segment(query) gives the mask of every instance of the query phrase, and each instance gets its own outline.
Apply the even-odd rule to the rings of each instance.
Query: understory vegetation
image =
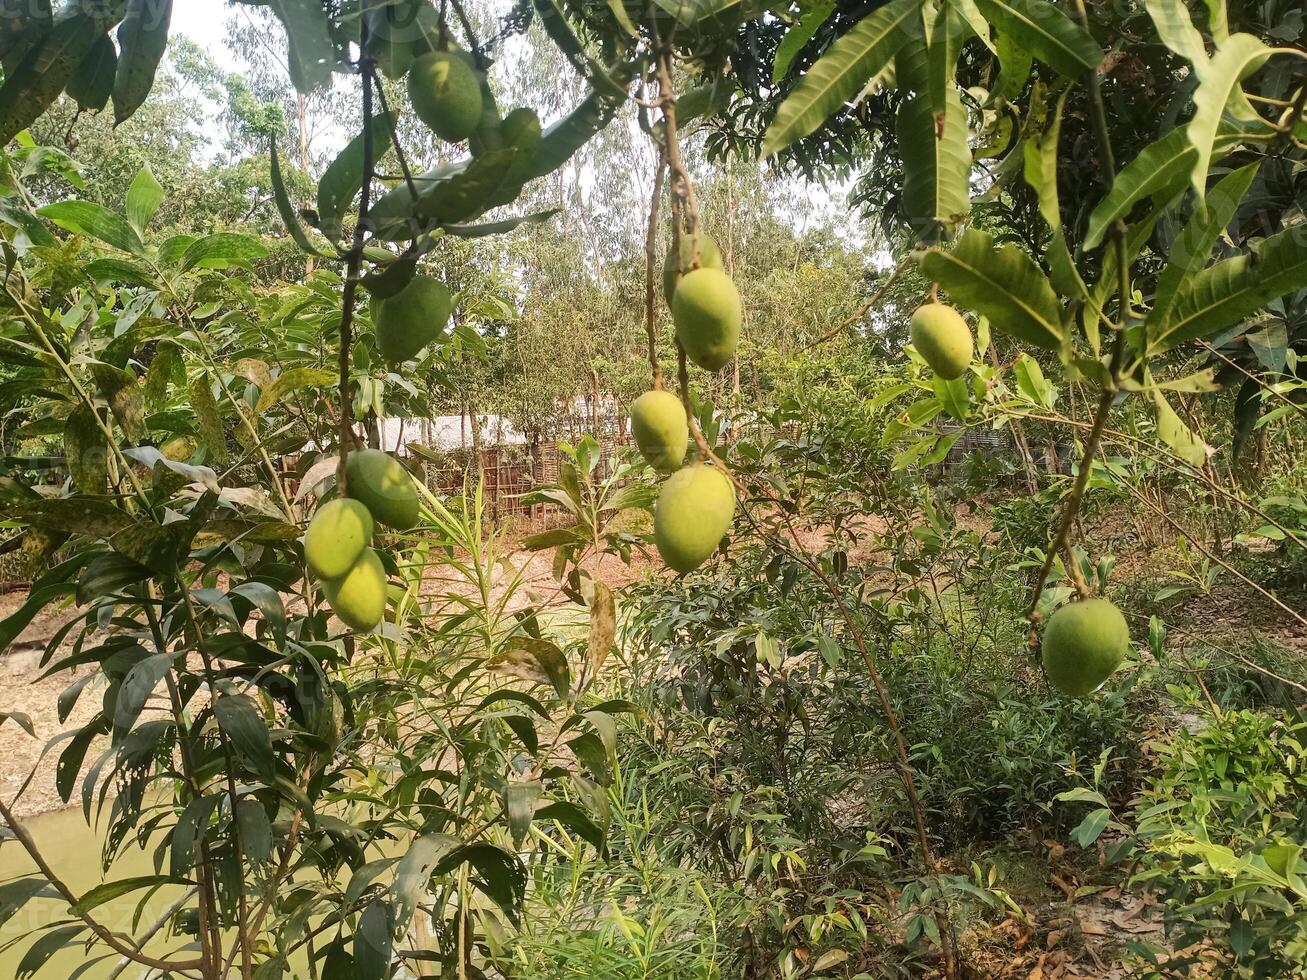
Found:
[[[188,0],[0,0],[0,655],[0,947],[0,975],[220,980],[925,977],[1307,978],[1307,52],[1298,0],[952,0],[588,3],[577,0],[232,0],[221,38]],[[88,834],[82,844],[46,828],[66,810]]]

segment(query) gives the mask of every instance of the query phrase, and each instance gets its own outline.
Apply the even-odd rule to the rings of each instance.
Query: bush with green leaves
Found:
[[[1223,975],[1242,977],[1294,976],[1307,960],[1307,863],[1302,854],[1301,828],[1307,814],[1307,725],[1280,721],[1268,714],[1242,709],[1228,712],[1198,731],[1181,731],[1161,746],[1159,775],[1145,789],[1135,810],[1133,831],[1139,841],[1134,885],[1155,892],[1165,903],[1165,921],[1169,940],[1181,952],[1169,955],[1154,947],[1135,945],[1135,951],[1151,968],[1146,975],[1182,976],[1199,963],[1215,963]]]

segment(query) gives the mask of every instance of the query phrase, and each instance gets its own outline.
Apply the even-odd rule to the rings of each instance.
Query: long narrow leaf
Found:
[[[872,12],[831,45],[830,49],[811,67],[780,107],[764,138],[762,150],[764,156],[770,156],[819,128],[831,114],[856,95],[866,82],[885,67],[898,49],[909,37],[907,27],[913,16],[919,12],[919,0],[895,0],[889,4]]]

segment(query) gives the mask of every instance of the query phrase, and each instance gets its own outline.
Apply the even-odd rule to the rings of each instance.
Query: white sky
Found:
[[[222,0],[182,0],[174,5],[171,24],[173,32],[183,34],[202,46],[225,68],[234,68],[234,63],[223,42],[225,37],[227,20],[236,12]]]

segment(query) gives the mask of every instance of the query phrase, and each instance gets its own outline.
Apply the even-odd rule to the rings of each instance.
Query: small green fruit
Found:
[[[938,303],[929,303],[918,308],[910,318],[909,333],[912,344],[936,373],[947,381],[962,377],[970,364],[974,350],[972,335],[963,317],[951,307]]]
[[[720,469],[701,463],[697,463],[679,470],[665,482],[656,502],[654,520],[655,543],[664,562],[676,571],[686,573],[698,567],[714,552],[731,527],[735,506],[735,492],[729,479]]]
[[[1045,672],[1053,686],[1063,693],[1075,697],[1087,695],[1098,689],[1120,664],[1129,645],[1129,631],[1124,616],[1114,604],[1104,599],[1090,599],[1068,604],[1057,610],[1049,620],[1042,639],[1042,660]]]
[[[542,138],[542,129],[539,117],[535,110],[528,107],[518,107],[510,112],[504,118],[501,125],[501,133],[507,145],[526,151],[534,150]]]
[[[377,301],[372,309],[378,348],[389,364],[399,364],[414,357],[426,346],[442,335],[453,309],[453,298],[448,289],[436,279],[418,275],[394,296]]]
[[[482,119],[483,98],[477,74],[466,58],[448,51],[438,51],[425,54],[415,60],[408,74],[408,88],[411,106],[422,121],[444,140],[457,143],[467,138],[476,130]]]
[[[678,239],[678,247],[669,249],[664,262],[662,284],[665,299],[670,308],[680,276],[689,273],[692,269],[692,236],[682,233]],[[700,233],[699,239],[700,251],[700,268],[723,269],[723,260],[718,246],[710,236]]]
[[[324,579],[321,583],[322,590],[337,617],[353,629],[360,631],[372,630],[380,623],[385,611],[387,579],[383,564],[375,551],[368,548],[342,577],[335,579]]]
[[[396,530],[406,530],[416,525],[419,514],[419,503],[412,477],[402,465],[385,452],[367,449],[353,452],[348,456],[346,471],[346,489],[348,496],[364,504],[377,522]]]
[[[356,562],[371,540],[373,528],[373,516],[361,502],[351,499],[335,499],[321,506],[310,523],[304,537],[304,552],[310,570],[317,578],[334,579],[344,575]]]
[[[708,371],[719,371],[734,354],[738,343],[741,318],[741,303],[739,294],[730,277],[719,269],[699,268],[683,276],[674,292],[672,306],[676,335],[691,361]]]
[[[646,392],[633,403],[631,413],[632,432],[637,446],[650,465],[662,472],[673,472],[684,462],[689,440],[688,424],[684,408],[679,398],[670,392],[659,389]]]

